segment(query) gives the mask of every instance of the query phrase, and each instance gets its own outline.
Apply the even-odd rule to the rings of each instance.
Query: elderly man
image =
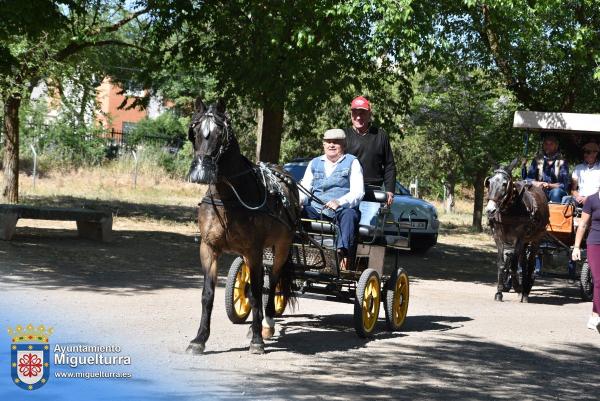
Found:
[[[545,137],[543,143],[543,153],[538,154],[533,160],[528,170],[525,178],[529,179],[533,185],[542,188],[550,202],[561,203],[563,197],[567,195],[567,191],[570,183],[570,179],[567,162],[562,157],[558,149],[558,139],[554,136],[550,135]]]
[[[587,197],[596,193],[600,190],[600,162],[598,162],[598,153],[600,150],[600,146],[595,142],[590,141],[583,146],[584,162],[576,166],[571,177],[572,181],[572,196],[579,206],[585,204]],[[562,203],[566,203],[564,199]]]
[[[346,137],[344,131],[340,129],[330,129],[325,132],[323,140],[324,155],[314,158],[308,165],[300,184],[314,195],[309,199],[301,193],[300,201],[303,205],[303,217],[333,221],[340,227],[336,246],[340,262],[340,268],[345,270],[348,266],[348,258],[353,256],[355,233],[360,219],[359,204],[364,194],[364,186],[362,168],[356,157],[345,153]]]
[[[396,168],[388,134],[382,129],[371,124],[372,115],[370,102],[364,96],[357,96],[351,103],[351,110],[350,115],[353,126],[345,129],[347,144],[346,152],[357,157],[362,165],[365,179],[365,183],[378,186],[384,185],[387,196],[387,205],[392,203],[395,190],[396,180]]]

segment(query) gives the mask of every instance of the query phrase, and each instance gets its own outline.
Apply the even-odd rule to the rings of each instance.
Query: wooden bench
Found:
[[[79,237],[95,240],[104,241],[110,241],[112,232],[112,214],[108,212],[84,209],[41,207],[22,205],[0,204],[0,240],[11,240],[15,233],[17,221],[21,218],[29,219],[50,220],[76,221]]]

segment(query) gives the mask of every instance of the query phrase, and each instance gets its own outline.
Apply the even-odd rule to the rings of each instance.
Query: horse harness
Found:
[[[527,189],[531,187],[531,183],[522,182],[514,183],[509,175],[503,170],[496,170],[495,173],[501,173],[509,177],[508,192],[499,203],[496,211],[489,219],[490,223],[497,223],[501,226],[512,225],[527,223],[527,228],[526,235],[530,235],[533,231],[539,218],[538,213],[538,206],[535,201],[531,196],[526,196]],[[521,199],[521,203],[525,210],[518,210],[514,201],[518,198]],[[516,213],[510,213],[512,207]]]
[[[283,184],[292,185],[292,180],[287,176],[274,169],[272,165],[261,162],[259,164],[232,176],[228,177],[223,177],[223,181],[232,191],[236,199],[230,200],[224,200],[215,198],[211,191],[201,199],[200,204],[208,204],[218,206],[238,207],[257,212],[265,213],[281,222],[291,229],[295,228],[297,218],[290,213],[292,203],[285,193]],[[257,180],[258,187],[262,186],[264,192],[264,196],[260,204],[256,206],[252,206],[244,201],[230,180],[253,172],[254,178],[258,177],[262,178],[262,183]],[[278,200],[282,203],[287,219],[283,219],[269,207],[267,201],[270,196]]]
[[[511,176],[505,170],[501,169],[494,170],[494,174],[500,174],[508,179],[507,190],[506,194],[500,200],[496,199],[491,199],[498,203],[498,208],[495,214],[501,213],[500,212],[505,210],[508,205],[510,205],[513,199],[514,191],[514,184]],[[489,200],[489,195],[488,198]]]
[[[257,165],[254,165],[248,161],[249,168],[229,177],[222,176],[223,181],[232,191],[237,200],[222,200],[214,197],[211,191],[199,203],[210,204],[214,206],[242,207],[251,211],[266,213],[285,224],[288,228],[293,229],[295,228],[297,217],[291,215],[290,210],[292,203],[285,194],[283,184],[292,185],[292,179],[286,175],[274,169],[272,165],[261,162]],[[190,125],[190,136],[197,124],[204,124],[208,118],[223,129],[225,135],[221,136],[220,143],[215,153],[210,155],[205,155],[204,158],[208,158],[214,167],[216,176],[218,176],[218,163],[222,156],[229,150],[232,140],[232,133],[227,120],[227,114],[222,117],[210,110],[200,115],[195,115]],[[263,188],[264,192],[264,196],[260,204],[256,205],[250,205],[244,201],[230,180],[238,177],[252,173],[257,181],[257,186]],[[283,219],[271,210],[267,202],[269,195],[281,201],[286,214],[287,219]],[[202,135],[208,138],[208,134],[204,134],[207,129],[203,128]],[[195,141],[192,141],[195,149]]]

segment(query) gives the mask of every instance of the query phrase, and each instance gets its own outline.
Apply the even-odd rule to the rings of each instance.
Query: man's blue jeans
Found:
[[[347,254],[351,254],[354,251],[355,235],[360,218],[360,211],[352,208],[337,208],[334,219],[320,214],[315,208],[309,205],[304,205],[302,213],[303,217],[314,219],[320,219],[330,221],[334,221],[339,228],[339,233],[336,245],[337,249],[343,249]]]
[[[562,202],[562,198],[567,195],[566,191],[560,188],[555,188],[550,190],[546,189],[544,191],[549,201],[549,202],[556,203],[560,203]]]

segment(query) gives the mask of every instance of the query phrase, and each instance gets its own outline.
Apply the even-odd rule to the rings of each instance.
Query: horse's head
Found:
[[[506,204],[508,203],[512,195],[514,187],[511,173],[518,162],[516,158],[511,164],[504,168],[499,168],[495,170],[493,175],[485,179],[485,185],[488,191],[488,197],[487,195],[488,202],[485,210],[488,216],[492,215],[502,208]]]
[[[236,143],[228,123],[228,119],[222,102],[208,106],[208,107],[198,98],[195,104],[195,112],[189,127],[188,136],[194,147],[194,158],[188,176],[190,181],[196,183],[211,184],[217,181],[219,170],[219,163],[222,157],[228,150],[232,144]]]

